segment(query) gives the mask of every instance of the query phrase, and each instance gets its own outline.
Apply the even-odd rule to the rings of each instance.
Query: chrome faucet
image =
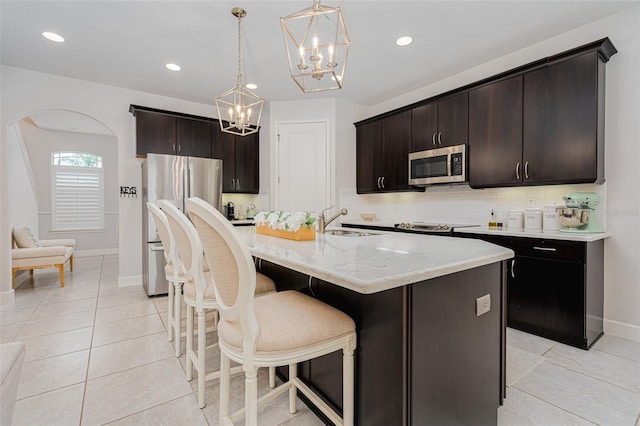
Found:
[[[339,217],[339,216],[348,214],[348,209],[343,209],[333,216],[326,220],[324,213],[335,206],[331,206],[331,207],[324,209],[321,213],[318,218],[318,233],[324,234],[326,226]]]

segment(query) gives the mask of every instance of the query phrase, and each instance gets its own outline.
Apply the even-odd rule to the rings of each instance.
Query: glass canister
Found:
[[[523,214],[523,210],[509,210],[507,213],[507,229],[522,229],[524,221]]]
[[[550,205],[545,205],[543,208],[543,230],[549,230],[551,231],[556,230],[560,230],[561,226],[556,208],[558,207],[555,203]]]
[[[542,209],[538,208],[529,208],[525,209],[524,216],[524,230],[542,230]]]

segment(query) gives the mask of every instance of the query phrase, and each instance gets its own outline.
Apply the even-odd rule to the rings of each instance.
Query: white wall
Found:
[[[53,130],[40,129],[24,119],[20,124],[24,142],[28,152],[36,185],[37,194],[40,202],[39,209],[39,230],[38,235],[39,239],[72,238],[77,240],[76,249],[81,256],[83,251],[88,254],[113,252],[117,249],[118,241],[118,202],[119,195],[118,176],[117,139],[113,136],[95,135]],[[51,186],[50,175],[51,153],[59,151],[65,151],[86,152],[98,155],[102,158],[102,162],[104,173],[104,200],[105,226],[103,230],[77,232],[50,232],[51,206]]]
[[[9,191],[8,130],[10,125],[35,112],[46,109],[61,109],[79,112],[96,119],[112,131],[118,141],[118,185],[141,187],[141,160],[135,158],[135,119],[128,111],[130,103],[215,118],[215,106],[207,105],[73,79],[6,66],[2,66],[0,70],[1,100],[0,179],[0,206],[6,206],[9,201]],[[119,224],[119,284],[124,285],[141,284],[142,265],[141,240],[141,198],[118,198]],[[10,221],[8,209],[0,207],[0,302],[11,301],[13,296],[10,277]]]
[[[8,145],[7,156],[11,166],[8,170],[9,174],[8,178],[9,200],[9,215],[11,226],[16,225],[25,225],[30,227],[39,236],[38,210],[38,202],[30,173],[31,168],[26,148],[23,144],[20,127],[17,123],[8,130]]]
[[[535,199],[538,206],[550,202],[562,202],[561,196],[574,190],[598,192],[606,203],[599,208],[598,217],[612,235],[605,243],[605,333],[640,341],[640,226],[640,168],[638,164],[640,157],[640,7],[638,6],[466,71],[436,83],[373,106],[361,119],[385,112],[456,88],[547,56],[555,54],[608,36],[619,51],[607,64],[605,133],[606,183],[602,185],[582,185],[472,190],[465,186],[428,188],[425,193],[413,193],[358,196],[355,192],[355,181],[348,187],[340,188],[343,195],[343,207],[351,207],[352,218],[365,211],[377,212],[383,220],[395,221],[408,220],[424,220],[485,223],[492,208],[503,214],[507,209],[525,207],[528,199]]]

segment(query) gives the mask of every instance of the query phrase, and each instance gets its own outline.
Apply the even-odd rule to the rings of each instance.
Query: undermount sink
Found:
[[[329,230],[325,231],[325,235],[332,235],[352,237],[362,237],[375,235],[379,235],[379,234],[361,231],[351,230],[337,229],[333,229],[335,230]]]

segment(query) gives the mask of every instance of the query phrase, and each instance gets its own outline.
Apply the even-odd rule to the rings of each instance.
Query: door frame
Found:
[[[334,183],[335,185],[335,175],[334,171],[335,157],[333,130],[330,119],[313,119],[309,120],[276,121],[273,134],[270,142],[271,160],[272,167],[270,167],[270,193],[272,194],[269,205],[276,210],[280,208],[278,204],[279,196],[278,172],[279,170],[279,142],[280,128],[282,125],[303,124],[324,124],[326,131],[326,140],[325,153],[326,159],[326,191],[325,208],[330,207],[335,204]]]

